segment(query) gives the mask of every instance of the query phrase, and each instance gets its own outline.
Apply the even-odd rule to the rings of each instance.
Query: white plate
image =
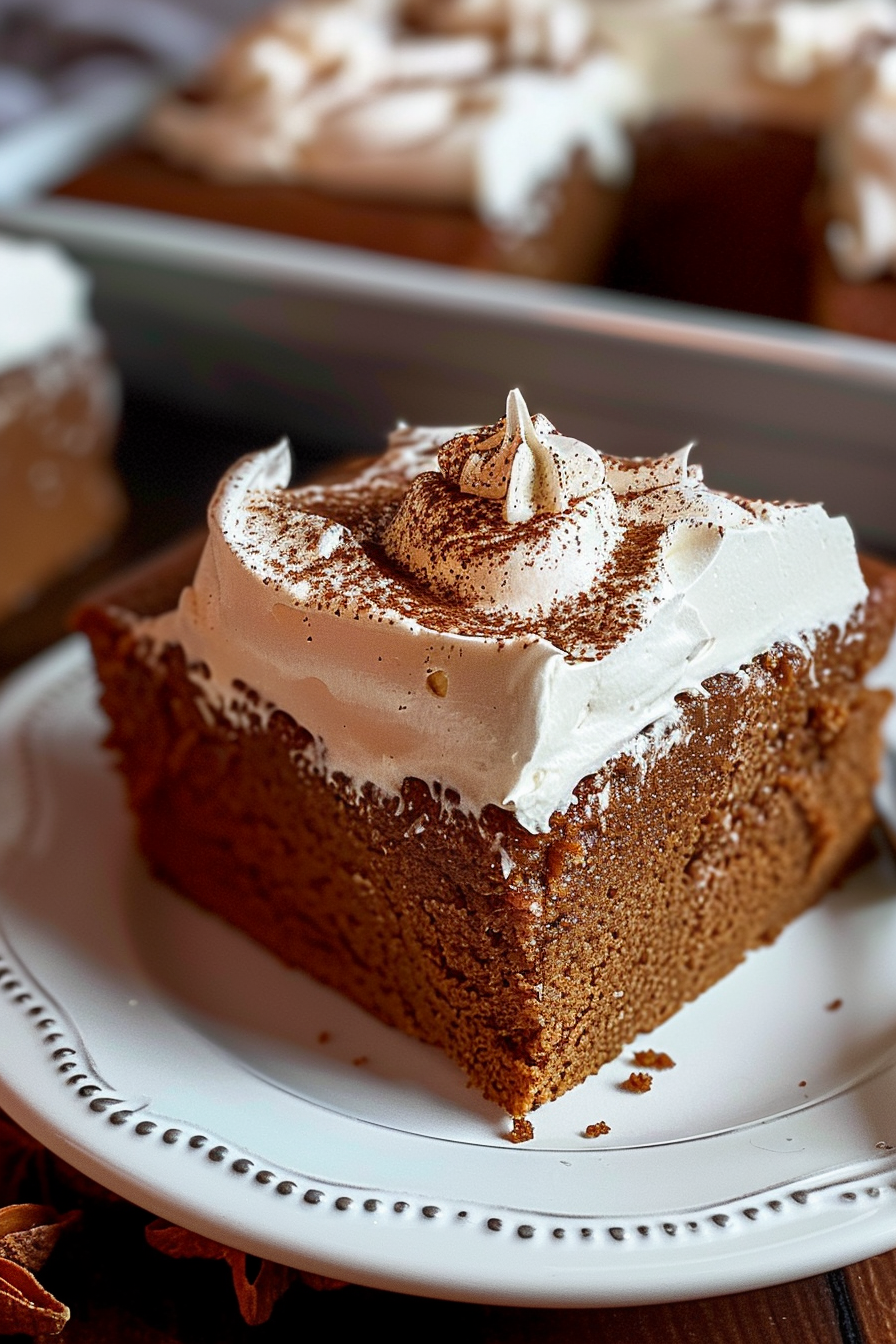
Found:
[[[896,1246],[896,879],[882,857],[646,1041],[678,1061],[640,1097],[618,1089],[632,1067],[630,1051],[586,1084],[535,1114],[536,1141],[516,1148],[501,1138],[507,1121],[465,1087],[462,1075],[439,1053],[394,1033],[149,879],[134,853],[121,790],[99,747],[103,728],[86,646],[74,637],[17,674],[0,699],[0,1104],[48,1146],[109,1187],[160,1215],[256,1254],[366,1284],[459,1299],[534,1305],[624,1304],[730,1292],[808,1275]],[[585,1125],[603,1118],[612,1128],[603,1140],[582,1138]]]

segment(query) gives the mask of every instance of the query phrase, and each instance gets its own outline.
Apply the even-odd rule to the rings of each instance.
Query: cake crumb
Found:
[[[807,1080],[803,1080],[798,1083],[798,1087],[802,1088],[807,1086]]]
[[[826,1005],[826,1010],[831,1012],[839,1010],[842,1006],[844,1000],[837,998]]]
[[[369,1063],[369,1059],[365,1054],[352,1059],[352,1064],[356,1067],[361,1067]]]
[[[611,1132],[610,1126],[605,1121],[601,1121],[588,1125],[584,1131],[584,1137],[591,1138],[598,1138]]]
[[[322,1030],[318,1036],[318,1044],[324,1045],[330,1042],[332,1038],[330,1031]]]
[[[632,1072],[626,1080],[620,1084],[621,1089],[635,1093],[646,1093],[651,1089],[653,1080],[650,1074],[643,1072]]]
[[[503,1135],[509,1142],[515,1143],[522,1143],[530,1141],[534,1138],[534,1129],[530,1120],[525,1117],[513,1117],[511,1130]]]
[[[633,1056],[634,1063],[643,1067],[651,1067],[661,1070],[675,1068],[675,1061],[665,1052],[656,1052],[651,1049],[635,1052]]]

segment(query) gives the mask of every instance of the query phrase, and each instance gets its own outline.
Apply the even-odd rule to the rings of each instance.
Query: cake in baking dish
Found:
[[[654,1028],[819,898],[869,829],[887,693],[865,687],[865,674],[883,656],[896,622],[896,573],[872,562],[860,567],[849,525],[815,505],[759,503],[710,491],[685,450],[660,459],[620,460],[565,436],[511,392],[503,419],[478,431],[399,430],[385,455],[343,483],[290,489],[287,445],[242,458],[224,477],[212,501],[202,558],[188,551],[90,601],[77,620],[92,641],[115,751],[150,867],[179,890],[389,1023],[444,1049],[486,1096],[517,1117],[582,1081],[638,1033]]]
[[[804,321],[809,315],[812,246],[809,214],[818,183],[818,150],[842,111],[842,92],[860,66],[866,49],[896,34],[896,7],[885,0],[722,0],[682,4],[679,0],[593,0],[600,27],[641,75],[649,94],[650,115],[635,132],[633,180],[624,207],[619,251],[610,265],[610,284],[644,294]]]
[[[565,280],[595,279],[612,241],[631,156],[624,126],[640,105],[639,85],[630,66],[595,36],[585,0],[312,0],[275,7],[236,35],[209,69],[190,88],[169,96],[150,117],[139,145],[85,171],[62,188],[64,193],[457,265]]]
[[[844,88],[842,116],[827,137],[824,148],[825,189],[820,198],[813,259],[812,320],[823,326],[875,339],[896,340],[896,31],[889,42],[867,52],[861,66]]]
[[[114,536],[124,513],[124,499],[110,461],[117,423],[118,387],[100,335],[89,319],[87,276],[54,246],[0,237],[0,555],[0,619],[33,599],[43,585],[86,559]]]

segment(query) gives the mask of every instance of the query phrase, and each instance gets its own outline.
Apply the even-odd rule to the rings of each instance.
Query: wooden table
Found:
[[[63,1338],[74,1344],[220,1344],[251,1338],[258,1341],[377,1338],[380,1331],[399,1342],[425,1340],[440,1327],[470,1344],[498,1344],[672,1344],[894,1344],[896,1340],[896,1252],[809,1280],[732,1296],[663,1306],[593,1310],[515,1309],[439,1302],[357,1287],[321,1292],[297,1281],[277,1305],[268,1324],[250,1328],[240,1318],[225,1265],[201,1260],[171,1260],[145,1245],[144,1230],[148,1215],[122,1201],[108,1200],[41,1159],[38,1152],[12,1181],[0,1161],[0,1206],[25,1199],[51,1200],[60,1208],[82,1208],[81,1226],[63,1237],[41,1275],[41,1281],[73,1310]],[[131,399],[127,404],[119,463],[133,502],[132,522],[124,537],[79,575],[57,584],[37,605],[0,626],[0,676],[12,669],[63,634],[65,614],[82,591],[122,566],[198,523],[217,476],[238,453],[258,444],[251,428],[200,421],[168,408]],[[309,447],[306,458],[310,469],[323,455]]]

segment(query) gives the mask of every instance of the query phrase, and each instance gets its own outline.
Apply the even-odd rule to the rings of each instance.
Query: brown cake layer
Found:
[[[110,464],[117,420],[117,389],[105,356],[92,344],[55,350],[30,365],[0,373],[0,616],[27,601],[47,581],[85,559],[113,536],[124,515],[124,499]]]
[[[593,1073],[638,1032],[650,1030],[733,968],[749,949],[774,938],[784,925],[822,895],[864,837],[872,820],[870,793],[880,760],[879,726],[890,696],[863,688],[862,677],[884,652],[896,622],[896,572],[870,561],[865,567],[872,598],[844,639],[832,630],[820,636],[812,664],[796,648],[777,648],[753,661],[745,675],[719,675],[706,683],[707,697],[681,697],[681,735],[644,767],[624,754],[578,785],[576,804],[543,835],[533,835],[497,806],[472,819],[418,780],[406,780],[399,800],[315,774],[305,753],[309,735],[282,711],[266,717],[252,688],[235,684],[231,717],[217,713],[188,674],[180,648],[168,648],[160,658],[133,630],[133,616],[165,610],[192,573],[195,545],[162,574],[144,575],[82,609],[77,621],[92,642],[112,726],[108,740],[123,770],[144,853],[158,876],[385,1021],[444,1049],[484,1094],[517,1116],[555,1097]]]
[[[483,224],[470,209],[341,196],[281,183],[225,183],[204,178],[167,164],[148,152],[133,147],[100,162],[57,189],[60,194],[225,223],[453,265],[572,282],[589,282],[599,279],[616,233],[621,204],[621,192],[598,182],[579,159],[566,177],[555,189],[556,200],[549,229],[532,238],[499,235]]]
[[[636,134],[636,170],[623,214],[620,245],[611,267],[609,283],[618,288],[674,300],[804,321],[808,302],[809,247],[804,211],[816,174],[816,137],[804,131],[713,117],[671,116],[657,120]]]

